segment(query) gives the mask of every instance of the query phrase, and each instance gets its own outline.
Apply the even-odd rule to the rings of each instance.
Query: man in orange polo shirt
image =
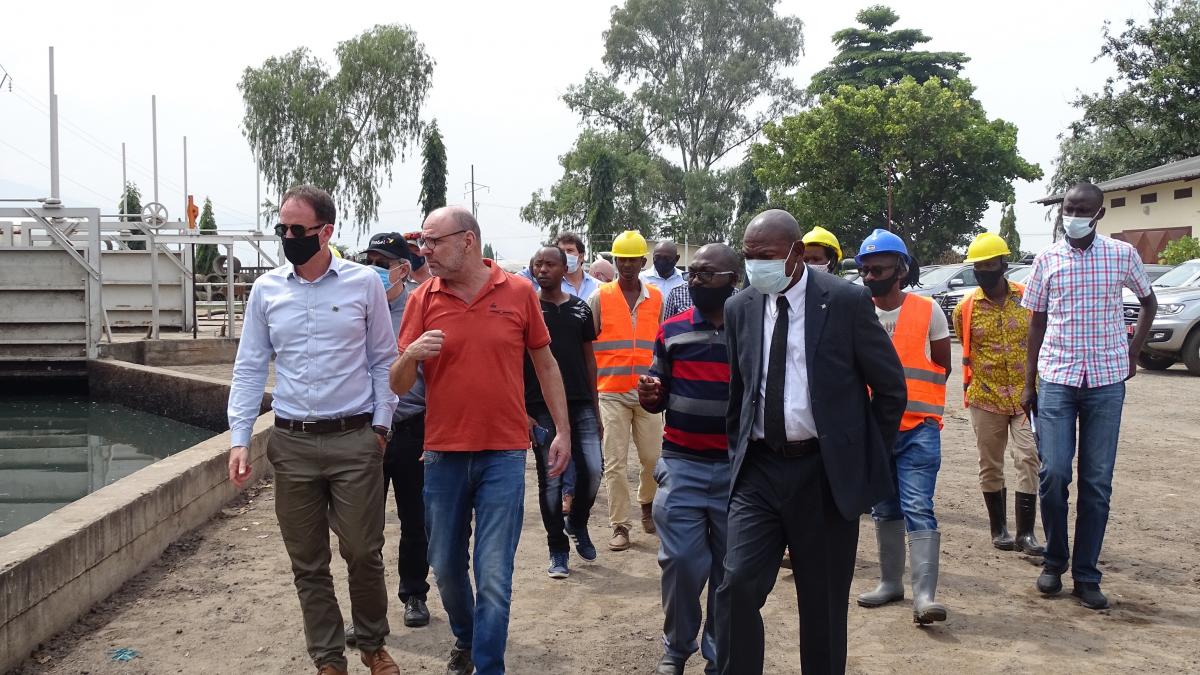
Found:
[[[423,226],[420,247],[435,277],[412,293],[398,338],[400,355],[390,371],[390,384],[394,392],[405,394],[416,379],[418,364],[423,364],[427,398],[424,491],[429,559],[456,643],[452,650],[447,673],[503,674],[515,554],[523,518],[525,452],[530,446],[524,400],[523,358],[529,353],[557,433],[548,450],[548,474],[561,475],[570,456],[571,431],[562,381],[537,296],[529,284],[482,257],[480,227],[471,213],[460,207],[446,207],[430,213]],[[477,594],[473,593],[467,565],[473,517],[475,538],[474,565]]]

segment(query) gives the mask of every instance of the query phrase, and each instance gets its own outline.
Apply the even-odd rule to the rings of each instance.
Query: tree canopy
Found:
[[[421,205],[423,218],[436,209],[446,205],[447,183],[447,163],[446,150],[435,118],[426,132],[422,150],[422,161],[421,190],[419,201]]]
[[[999,229],[999,236],[1004,240],[1008,247],[1010,252],[1010,260],[1015,262],[1021,260],[1023,256],[1021,249],[1021,238],[1016,226],[1016,216],[1014,206],[1014,202],[1010,200],[1004,206]]]
[[[918,45],[928,42],[932,39],[919,29],[890,29],[901,18],[889,6],[875,5],[862,10],[856,15],[856,19],[863,27],[844,28],[833,35],[833,42],[839,49],[829,66],[815,74],[808,91],[814,95],[835,93],[840,86],[864,87],[873,85],[884,86],[900,82],[905,77],[912,77],[921,83],[933,77],[944,83],[956,78],[969,58],[961,52],[936,52],[913,49]]]
[[[952,247],[963,246],[981,229],[978,225],[990,201],[1007,202],[1015,196],[1011,181],[1040,179],[1041,169],[1018,155],[1015,126],[1002,120],[989,120],[980,103],[973,98],[973,87],[963,78],[944,83],[932,78],[921,84],[909,76],[896,85],[859,88],[841,86],[835,95],[824,95],[817,106],[764,128],[766,143],[755,145],[752,152],[758,179],[767,190],[773,203],[789,209],[804,225],[821,225],[836,233],[843,242],[860,242],[874,227],[888,228],[888,177],[893,190],[891,229],[904,238],[920,260],[933,260]]]
[[[204,274],[213,272],[213,264],[218,255],[217,246],[213,244],[202,244],[196,247],[195,260],[193,265],[195,273]],[[211,235],[216,234],[217,230],[211,199],[206,196],[199,220],[199,230],[201,235]]]
[[[410,28],[398,25],[378,25],[358,36],[340,43],[335,50],[339,69],[333,74],[304,47],[245,70],[239,85],[245,108],[243,131],[270,187],[280,194],[294,184],[311,183],[328,190],[337,202],[342,222],[355,222],[359,234],[378,216],[379,192],[385,178],[390,182],[393,163],[398,156],[403,160],[410,144],[417,142],[421,129],[420,111],[430,87],[434,63]]]
[[[1153,0],[1153,15],[1144,25],[1128,19],[1119,35],[1106,22],[1099,58],[1111,58],[1117,70],[1097,93],[1081,94],[1074,103],[1083,113],[1062,137],[1051,189],[1060,191],[1081,180],[1098,182],[1152,168],[1171,161],[1200,155],[1200,0]]]
[[[142,219],[140,214],[142,213],[141,194],[140,190],[134,182],[128,181],[125,185],[122,195],[117,205],[118,213],[127,214],[120,217],[120,222],[133,223],[140,223]],[[127,245],[130,250],[146,250],[146,243],[142,241],[130,241]],[[140,226],[133,224],[130,228],[131,234],[138,235],[145,233]]]

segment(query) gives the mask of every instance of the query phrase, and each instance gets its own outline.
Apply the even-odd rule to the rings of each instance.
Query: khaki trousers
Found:
[[[1006,446],[1010,451],[1017,476],[1017,492],[1038,495],[1038,473],[1040,464],[1030,424],[1023,413],[1012,416],[990,412],[971,406],[969,410],[973,427],[976,435],[979,454],[979,476],[981,491],[986,492],[997,492],[1005,487],[1004,457]]]
[[[360,649],[370,652],[382,647],[388,634],[387,599],[382,555],[385,500],[381,455],[373,429],[368,424],[360,429],[328,434],[313,434],[273,428],[266,453],[275,473],[275,506],[283,541],[289,556],[303,616],[308,653],[318,667],[329,664],[345,669],[343,618],[336,598],[329,566],[331,558],[329,530],[338,535],[340,553],[347,563],[352,618]]]
[[[627,476],[630,442],[636,447],[640,468],[640,478],[637,498],[640,505],[649,505],[653,503],[657,486],[653,478],[654,468],[661,453],[664,424],[663,415],[648,413],[637,404],[636,394],[600,394],[599,403],[603,431],[604,479],[609,501],[610,525],[630,527],[630,498]]]

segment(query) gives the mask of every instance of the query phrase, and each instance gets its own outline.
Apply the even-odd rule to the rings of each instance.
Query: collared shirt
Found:
[[[422,367],[418,365],[417,378],[410,390],[400,397],[395,410],[393,418],[394,422],[403,422],[419,415],[423,415],[425,411],[425,387]],[[412,293],[420,284],[410,279],[404,282],[404,291],[396,299],[389,301],[389,307],[394,334],[398,339],[399,332],[407,302]]]
[[[770,355],[774,329],[778,313],[778,298],[783,297],[787,299],[789,306],[787,343],[785,369],[784,406],[785,431],[787,442],[801,441],[816,437],[818,433],[810,402],[810,386],[807,378],[805,320],[805,296],[809,274],[806,270],[798,282],[782,294],[773,293],[766,297],[763,323],[762,368],[762,378],[759,387],[759,397],[762,402],[758,407],[751,438],[757,440],[765,439],[765,404]]]
[[[407,301],[411,293],[420,284],[407,280],[403,282],[403,289],[401,294],[394,299],[388,301],[389,310],[394,334],[398,335]]]
[[[1038,358],[1038,375],[1047,382],[1074,387],[1098,387],[1122,382],[1129,374],[1129,344],[1123,317],[1122,292],[1127,287],[1140,298],[1149,296],[1152,290],[1138,254],[1131,245],[1097,234],[1092,245],[1081,251],[1064,239],[1037,256],[1026,283],[1027,287],[1022,303],[1028,310],[1047,313],[1047,330]]]
[[[671,275],[665,278],[658,275],[657,271],[652,268],[649,270],[645,271],[640,274],[640,279],[644,282],[655,286],[663,293],[664,300],[675,288],[686,285],[686,281],[677,269],[673,269]]]
[[[686,283],[674,289],[665,297],[663,317],[669,318],[694,307],[688,284]],[[735,295],[739,290],[735,286],[733,292]]]
[[[718,328],[704,319],[700,312],[692,308],[665,321],[660,328],[654,350],[655,355],[650,374],[662,382],[663,398],[655,412],[665,411],[665,428],[662,453],[665,458],[670,456],[728,462],[728,437],[726,431],[726,411],[728,406],[730,370],[724,328]]]
[[[976,288],[972,295],[974,304],[970,329],[970,361],[972,376],[966,392],[966,399],[969,405],[992,413],[1011,416],[1022,414],[1021,400],[1024,389],[1030,311],[1020,305],[1022,293],[1009,282],[1007,295],[1003,303],[998,305],[991,301],[981,288]],[[956,335],[963,336],[963,302],[952,312]]]
[[[414,291],[407,307],[398,342],[402,351],[429,330],[442,330],[445,336],[439,356],[423,361],[427,400],[425,449],[436,451],[524,450],[530,447],[524,399],[523,360],[526,350],[537,350],[548,345],[550,340],[537,296],[530,287],[489,260],[483,262],[489,269],[489,278],[469,303],[450,293],[437,276]]]
[[[586,301],[599,289],[601,283],[590,275],[584,272],[580,283],[578,287],[571,283],[568,277],[564,276],[561,283],[561,290],[564,292]]]
[[[600,333],[601,329],[601,302],[599,293],[593,293],[586,301],[591,310],[596,333],[598,337],[602,337]],[[600,392],[599,397],[603,399],[616,399],[632,406],[639,406],[636,386],[628,392],[621,394],[606,392]],[[643,281],[640,284],[640,292],[637,300],[630,310],[631,315],[636,317],[637,308],[651,296],[647,283]],[[659,320],[660,324],[664,317],[660,315]]]
[[[234,366],[228,411],[233,447],[249,444],[252,425],[257,418],[272,356],[275,361],[275,383],[272,406],[277,416],[294,420],[334,419],[371,412],[373,425],[389,426],[397,400],[388,383],[388,371],[397,354],[385,293],[376,273],[357,263],[334,257],[327,272],[311,283],[296,274],[290,264],[272,270],[255,281],[246,306],[242,333]]]

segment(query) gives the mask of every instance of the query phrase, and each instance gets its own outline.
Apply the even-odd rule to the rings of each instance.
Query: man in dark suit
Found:
[[[785,545],[790,548],[799,607],[801,666],[806,673],[837,673],[845,671],[847,606],[857,547],[859,516],[893,491],[888,458],[906,403],[906,386],[900,360],[879,321],[867,290],[824,272],[805,268],[800,226],[790,213],[770,209],[753,218],[742,241],[750,288],[728,300],[725,312],[731,374],[727,427],[733,463],[724,579],[717,592],[717,636],[720,671],[723,675],[762,674],[764,641],[761,609],[774,584]]]

